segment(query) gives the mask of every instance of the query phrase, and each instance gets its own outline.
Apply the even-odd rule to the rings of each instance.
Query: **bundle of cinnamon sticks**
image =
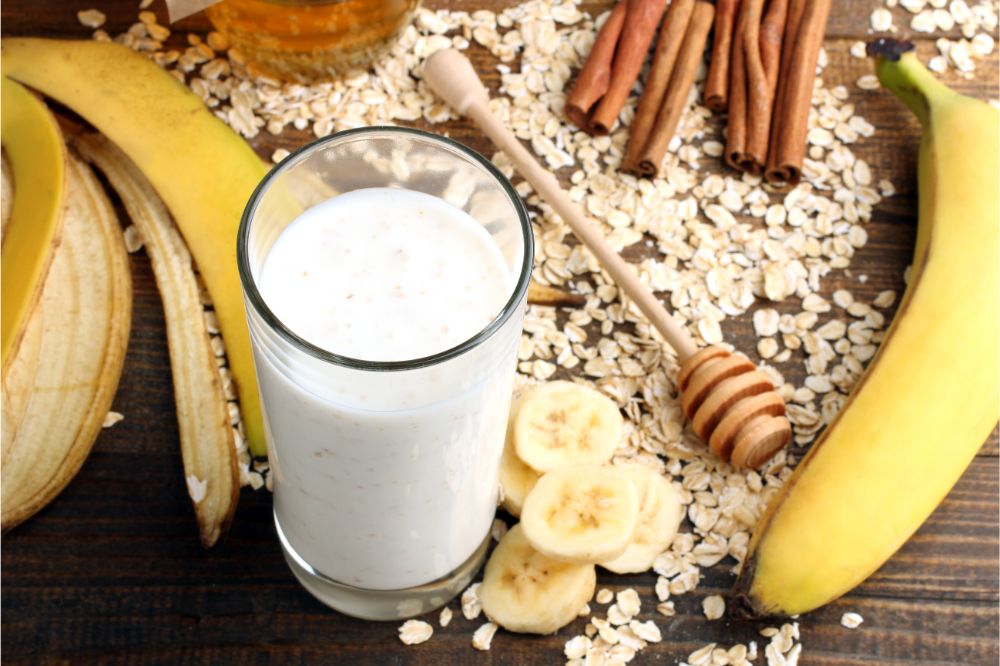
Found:
[[[630,137],[621,170],[645,178],[655,176],[676,130],[696,76],[710,31],[714,28],[711,62],[705,87],[705,104],[714,111],[728,111],[726,162],[734,168],[765,177],[768,182],[794,184],[801,178],[815,69],[832,0],[714,0],[672,0],[664,12],[665,0],[620,0],[598,33],[592,50],[566,102],[566,115],[575,125],[593,134],[608,134],[641,70],[658,24],[662,20],[652,62],[630,130]]]
[[[706,0],[673,0],[664,14],[664,0],[620,0],[598,34],[593,48],[565,105],[567,117],[579,127],[593,134],[608,134],[640,72],[658,23],[663,18],[648,79],[631,127],[631,136],[621,169],[639,176],[655,176],[675,132],[699,66],[715,13],[714,5]]]
[[[754,0],[719,0],[715,29],[716,35],[705,93],[706,106],[715,111],[728,110],[726,161],[730,166],[748,173],[761,175],[772,184],[795,184],[799,182],[806,149],[808,118],[815,79],[815,71],[832,0]]]

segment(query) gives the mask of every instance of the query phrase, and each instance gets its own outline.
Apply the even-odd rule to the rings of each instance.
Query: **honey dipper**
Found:
[[[757,468],[769,459],[791,439],[791,429],[785,414],[785,405],[770,379],[745,356],[714,345],[700,349],[685,329],[676,323],[657,298],[640,280],[632,268],[605,240],[602,232],[564,192],[555,176],[540,165],[509,130],[489,109],[489,95],[468,59],[456,50],[446,49],[435,53],[425,61],[423,78],[439,96],[458,112],[471,118],[499,148],[507,154],[520,173],[543,199],[547,201],[595,256],[604,268],[677,353],[680,369],[678,380],[683,411],[692,422],[693,429],[719,457],[743,468]]]

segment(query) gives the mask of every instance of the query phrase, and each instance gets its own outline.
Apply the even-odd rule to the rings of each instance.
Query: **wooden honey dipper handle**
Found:
[[[646,285],[641,282],[634,270],[605,240],[602,230],[587,218],[579,206],[570,200],[554,175],[540,165],[505,125],[490,111],[488,93],[468,59],[458,51],[447,49],[434,53],[424,64],[424,78],[443,100],[459,112],[470,117],[511,160],[519,172],[548,204],[553,208],[594,255],[620,288],[675,350],[681,362],[695,354],[698,348],[691,336],[676,322]]]
[[[434,53],[424,63],[424,79],[438,95],[459,113],[469,116],[511,160],[519,172],[545,201],[550,204],[594,255],[620,288],[638,307],[676,352],[681,368],[679,383],[682,393],[682,405],[696,432],[722,458],[740,467],[755,468],[764,463],[791,438],[791,428],[785,415],[785,405],[769,378],[742,354],[733,354],[717,345],[700,349],[684,328],[677,324],[649,288],[640,281],[633,268],[605,241],[602,230],[587,218],[579,206],[570,200],[553,174],[541,166],[512,133],[489,109],[489,95],[468,59],[458,51],[447,49]]]

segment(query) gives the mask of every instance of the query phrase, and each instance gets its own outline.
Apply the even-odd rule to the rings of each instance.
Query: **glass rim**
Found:
[[[266,324],[294,347],[321,361],[349,368],[371,371],[405,371],[436,365],[461,355],[485,342],[509,320],[526,294],[533,264],[534,240],[530,220],[523,201],[507,178],[483,155],[451,138],[415,128],[379,125],[344,130],[313,141],[298,148],[271,169],[254,190],[243,211],[237,236],[237,267],[245,299]],[[248,247],[251,220],[261,200],[276,177],[290,168],[296,157],[316,151],[328,145],[371,135],[396,133],[406,135],[455,151],[481,167],[498,182],[513,206],[521,229],[524,247],[518,279],[508,300],[497,316],[470,338],[448,349],[423,357],[398,361],[372,361],[337,354],[311,343],[290,330],[271,310],[262,297],[251,272]]]

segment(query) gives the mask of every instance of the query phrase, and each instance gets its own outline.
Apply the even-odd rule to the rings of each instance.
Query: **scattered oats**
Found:
[[[819,295],[814,293],[810,293],[803,299],[802,304],[804,310],[808,312],[817,313],[822,313],[829,312],[831,308],[829,304],[824,298]]]
[[[883,7],[879,7],[872,11],[870,18],[870,24],[873,31],[878,32],[886,32],[893,29],[893,22],[892,13],[887,9]]]
[[[867,58],[866,45],[865,41],[855,41],[850,48],[850,53],[852,57],[858,58],[862,59]]]
[[[425,642],[430,639],[433,633],[433,627],[428,623],[420,620],[410,619],[405,622],[398,628],[399,640],[406,645],[415,645]]]
[[[606,604],[612,601],[614,595],[611,589],[603,588],[597,592],[595,599],[599,604]]]
[[[863,617],[859,614],[855,612],[847,612],[842,615],[841,621],[841,625],[849,629],[854,629],[860,626],[863,622]]]
[[[462,612],[464,617],[470,621],[478,618],[481,613],[482,609],[481,603],[478,596],[478,591],[480,583],[476,582],[469,586],[463,593],[461,597]]]
[[[863,90],[877,90],[880,86],[878,79],[874,74],[867,74],[857,78],[856,85]]]
[[[676,613],[673,601],[665,601],[667,602],[662,602],[657,605],[657,612],[664,616],[671,617],[675,615]]]
[[[128,253],[134,253],[139,251],[144,245],[144,241],[138,228],[134,225],[131,224],[124,229],[123,236],[126,249]]]
[[[711,595],[703,598],[702,606],[705,617],[709,620],[715,620],[719,619],[724,615],[725,609],[725,602],[722,596],[718,595]]]
[[[578,635],[568,640],[564,645],[564,654],[567,659],[583,659],[592,645],[591,639],[583,635]]]
[[[886,290],[879,293],[873,301],[873,306],[884,309],[892,306],[896,298],[896,292],[892,290]]]
[[[662,641],[662,633],[660,629],[652,620],[641,622],[637,620],[630,621],[629,627],[636,637],[649,643],[656,643]]]
[[[102,428],[109,428],[124,420],[124,415],[118,412],[114,411],[109,411],[105,417],[102,424]]]
[[[186,482],[189,495],[195,504],[199,504],[206,496],[208,483],[207,479],[203,480],[192,474],[186,476]]]
[[[632,616],[625,613],[617,603],[610,606],[607,611],[607,618],[610,623],[617,626],[627,624],[632,618]]]
[[[716,647],[717,643],[710,643],[695,651],[689,654],[686,661],[692,666],[704,666],[712,663],[712,655]]]
[[[290,155],[290,151],[286,149],[282,148],[278,148],[272,153],[271,160],[274,164],[278,164],[285,159]]]
[[[755,332],[759,337],[772,336],[778,333],[778,326],[780,317],[778,312],[771,308],[765,308],[756,311],[753,316],[753,324]]]
[[[757,346],[757,350],[760,357],[764,359],[771,359],[779,352],[779,345],[777,340],[772,337],[767,337],[758,341]]]
[[[487,622],[481,626],[474,632],[472,640],[472,646],[476,649],[482,651],[487,651],[491,648],[491,643],[497,631],[497,625],[491,622]]]
[[[843,320],[834,319],[829,321],[819,328],[816,332],[823,340],[834,341],[843,338],[847,330],[847,326]]]
[[[106,21],[106,15],[102,12],[96,9],[88,9],[86,10],[81,10],[77,12],[77,20],[84,26],[93,29],[101,27]]]
[[[623,613],[631,618],[639,614],[641,606],[641,602],[638,594],[633,588],[628,588],[617,593],[616,597],[617,605]]]

